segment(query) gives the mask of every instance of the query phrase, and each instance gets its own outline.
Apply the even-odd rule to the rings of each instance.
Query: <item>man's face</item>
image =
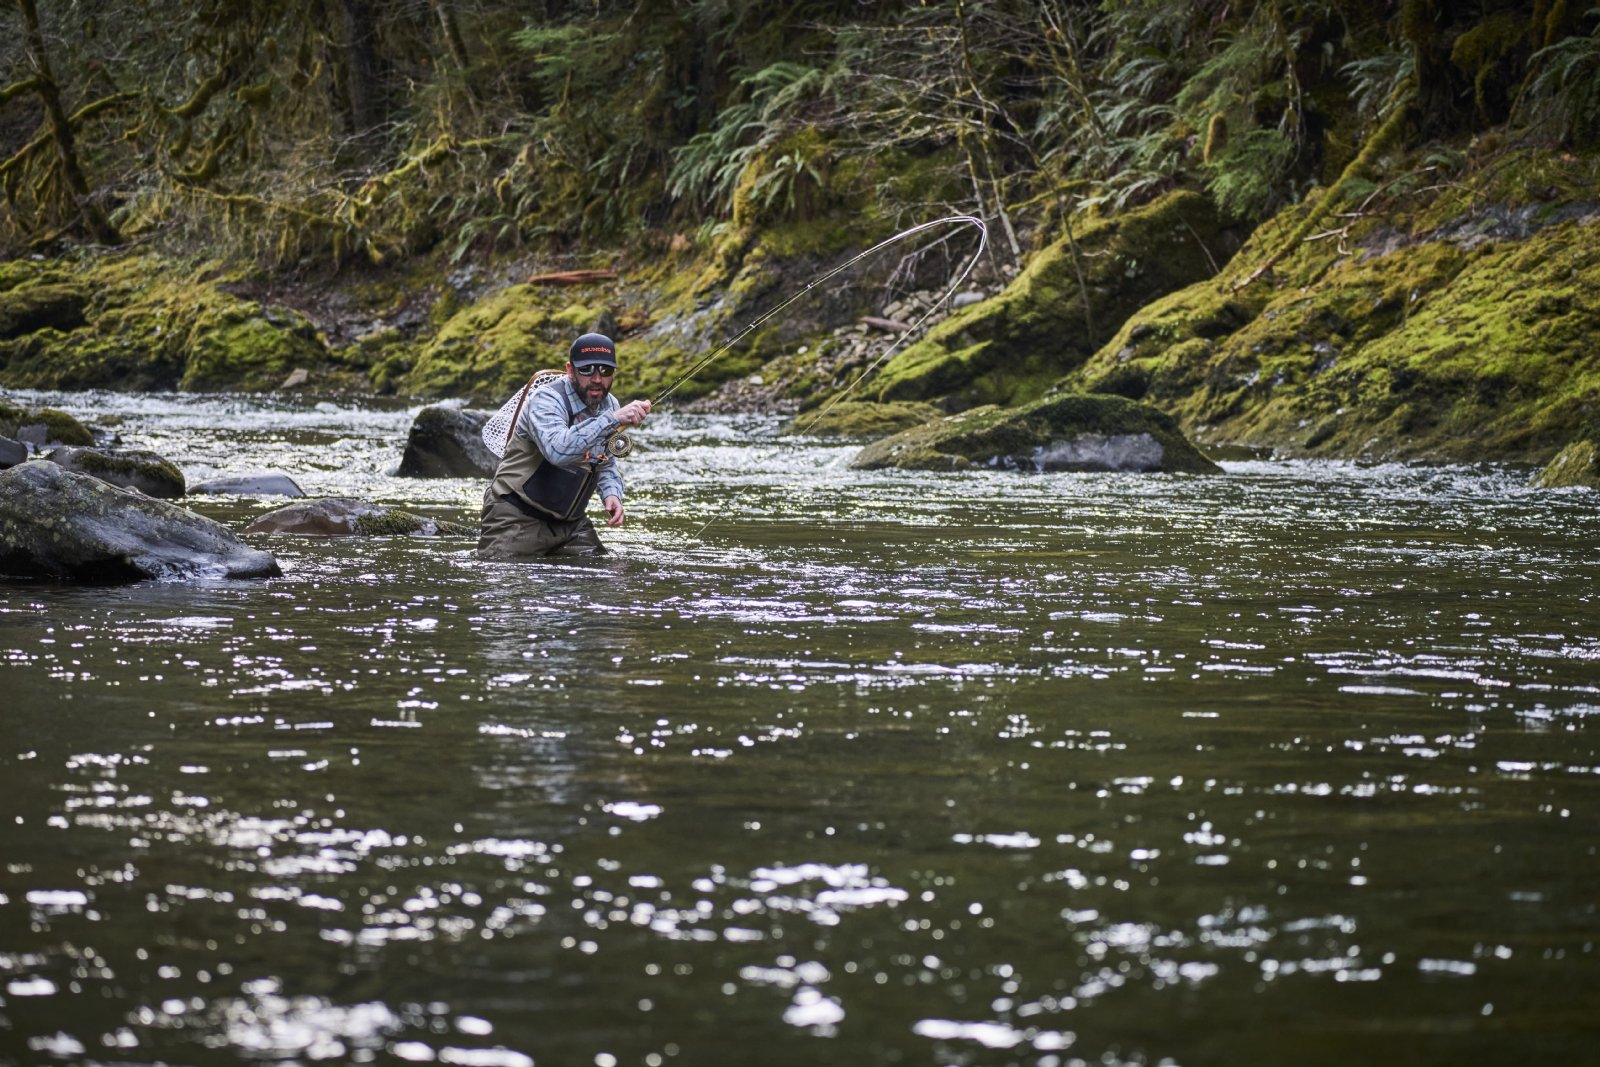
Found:
[[[610,390],[614,368],[603,364],[591,363],[582,363],[575,365],[569,362],[567,366],[568,372],[579,396],[588,408],[594,408],[604,400]]]

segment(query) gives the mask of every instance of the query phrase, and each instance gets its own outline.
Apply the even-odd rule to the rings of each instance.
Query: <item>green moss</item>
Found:
[[[357,515],[353,521],[354,533],[365,536],[407,536],[411,535],[470,536],[475,534],[476,530],[464,524],[441,520],[430,519],[397,509],[385,508]]]
[[[1600,449],[1593,440],[1579,440],[1569,445],[1535,478],[1535,484],[1544,488],[1581,487],[1600,490]]]
[[[563,366],[572,337],[593,328],[607,306],[598,290],[585,300],[573,302],[571,292],[518,285],[499,290],[452,316],[433,339],[418,349],[413,366],[397,375],[404,389],[416,395],[458,397],[497,403],[525,382],[529,374],[541,368]]]
[[[1420,198],[1415,215],[1354,221],[1342,256],[1332,240],[1309,242],[1267,278],[1236,288],[1242,266],[1157,300],[1136,314],[1068,383],[1139,396],[1159,404],[1204,439],[1326,454],[1543,461],[1584,431],[1600,410],[1600,354],[1592,345],[1600,324],[1600,223],[1578,206],[1544,208],[1477,201],[1468,216],[1442,214],[1434,197],[1459,205],[1462,193],[1449,187]],[[1505,189],[1511,175],[1484,171],[1475,180]],[[1564,159],[1549,166],[1583,171],[1586,165]],[[1258,233],[1251,243],[1271,247],[1276,237]]]
[[[308,322],[297,313],[264,307],[224,291],[219,285],[236,280],[225,271],[208,264],[184,264],[143,252],[82,258],[74,284],[90,295],[82,310],[83,326],[74,328],[69,320],[40,328],[0,344],[0,382],[24,387],[151,389],[181,387],[199,389],[274,387],[295,366],[315,366],[326,360],[326,349]]]
[[[884,436],[938,420],[942,414],[934,405],[915,402],[897,402],[885,403],[845,401],[814,415],[804,415],[791,420],[782,432],[786,434],[802,434],[810,436],[868,440]]]
[[[47,327],[62,330],[70,330],[82,325],[90,294],[81,284],[70,282],[37,282],[0,289],[0,338],[11,338]]]
[[[1144,303],[1214,273],[1216,262],[1226,260],[1230,242],[1212,204],[1197,193],[1178,191],[1144,207],[1112,217],[1079,220],[1074,243],[1064,237],[1037,254],[1002,294],[954,314],[887,364],[874,386],[877,398],[888,400],[945,398],[958,406],[987,403],[1018,404],[1036,395],[1042,385],[1079,368],[1105,339]]]

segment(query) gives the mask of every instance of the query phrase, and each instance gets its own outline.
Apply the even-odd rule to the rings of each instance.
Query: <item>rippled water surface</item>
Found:
[[[846,469],[852,448],[778,438],[770,421],[655,418],[628,465],[630,521],[601,561],[481,564],[466,539],[258,539],[285,567],[280,580],[95,588],[0,585],[0,1063],[356,1062],[485,1065],[1520,1062],[1600,1062],[1600,604],[1600,512],[1594,494],[1532,492],[1517,471],[1237,462],[1221,477],[861,473]],[[392,477],[412,412],[306,401],[73,395],[44,398],[175,460],[190,478],[280,466],[316,495],[360,495],[442,517],[474,518],[480,483]],[[190,506],[236,527],[281,502],[193,497]]]

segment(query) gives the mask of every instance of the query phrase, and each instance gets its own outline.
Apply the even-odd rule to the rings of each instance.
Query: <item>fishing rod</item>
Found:
[[[963,283],[980,260],[987,244],[987,228],[983,221],[972,215],[954,215],[918,224],[881,241],[808,282],[805,287],[750,322],[738,333],[698,359],[686,370],[650,400],[652,408],[673,393],[759,327],[832,278],[900,241],[935,227],[956,224],[975,226],[979,232],[979,244],[964,268],[940,297],[934,302],[844,389],[818,411],[801,430],[802,434],[829,412],[896,351]],[[618,430],[608,437],[605,450],[612,457],[628,456],[633,446],[631,436],[625,431]]]

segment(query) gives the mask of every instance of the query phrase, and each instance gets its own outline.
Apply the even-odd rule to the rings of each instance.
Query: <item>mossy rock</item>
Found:
[[[271,554],[251,548],[220,524],[171,503],[117,487],[49,462],[34,460],[0,473],[0,574],[29,578],[48,578],[89,583],[132,582],[146,579],[233,578],[269,577],[281,573]]]
[[[1073,239],[1063,237],[1034,256],[1019,276],[998,296],[958,311],[889,362],[872,385],[877,397],[884,400],[928,400],[939,398],[960,407],[985,403],[1016,404],[1081,366],[1111,332],[1149,301],[1213,275],[1236,244],[1209,199],[1191,191],[1175,191],[1144,207],[1076,223]]]
[[[1488,203],[1470,197],[1472,216],[1447,216],[1425,199],[1415,215],[1355,221],[1342,255],[1331,241],[1310,242],[1290,254],[1271,275],[1246,281],[1302,207],[1262,227],[1220,277],[1172,293],[1141,309],[1068,383],[1076,387],[1109,391],[1158,403],[1202,439],[1330,456],[1545,462],[1569,441],[1594,439],[1590,428],[1600,400],[1600,215],[1592,201],[1547,205]],[[1457,202],[1463,194],[1452,188],[1438,195]]]
[[[25,408],[0,400],[0,435],[39,444],[53,444],[77,446],[90,446],[94,444],[93,435],[79,420],[67,413],[52,408],[34,409]]]
[[[453,398],[498,404],[522,386],[534,369],[563,365],[573,337],[595,328],[608,306],[597,290],[575,300],[572,291],[516,285],[495,292],[449,317],[433,339],[416,352],[413,365],[397,377],[402,389],[415,395]],[[619,343],[619,358],[627,365],[627,344]]]
[[[310,536],[475,536],[477,529],[466,524],[429,518],[356,498],[325,498],[298,502],[263,514],[246,527],[244,533]]]
[[[801,414],[788,422],[781,431],[785,435],[803,434],[809,436],[862,440],[872,440],[938,420],[944,414],[932,404],[916,402],[895,402],[845,401],[817,412]]]
[[[1600,447],[1592,440],[1579,440],[1569,445],[1546,466],[1535,479],[1535,484],[1542,488],[1581,487],[1591,489],[1600,489]]]
[[[185,368],[178,387],[188,390],[266,390],[280,384],[293,368],[317,365],[327,360],[327,352],[309,321],[295,312],[279,308],[266,308],[249,301],[236,301],[220,299],[207,313],[196,316],[185,340]]]
[[[1062,393],[1011,410],[988,405],[903,431],[865,447],[850,466],[860,469],[960,470],[981,467],[1028,470],[1103,470],[1214,473],[1220,470],[1184,437],[1173,418],[1152,406],[1116,396]]]
[[[185,476],[174,464],[153,452],[142,450],[125,450],[84,447],[62,447],[53,450],[43,458],[68,470],[92,476],[117,487],[135,490],[152,498],[180,498],[186,494]]]

